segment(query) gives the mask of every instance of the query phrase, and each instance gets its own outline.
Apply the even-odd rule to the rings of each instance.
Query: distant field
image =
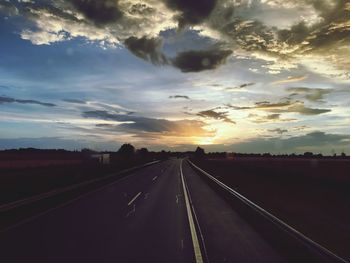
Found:
[[[151,161],[151,159],[145,159],[121,160],[109,165],[101,165],[95,162],[87,162],[83,160],[20,160],[6,160],[0,161],[0,204],[7,203],[55,189],[78,183],[91,179],[103,176],[111,173],[115,173],[119,171]]]
[[[193,160],[197,165],[213,175],[223,182],[287,223],[327,248],[350,261],[350,252],[349,248],[350,238],[350,159],[304,159],[260,158],[239,157],[231,160],[223,159]]]
[[[0,169],[3,168],[21,168],[40,167],[49,166],[56,165],[54,166],[63,165],[70,165],[79,164],[83,163],[83,160],[78,160],[80,159],[74,160],[58,160],[54,159],[56,160],[0,160]]]

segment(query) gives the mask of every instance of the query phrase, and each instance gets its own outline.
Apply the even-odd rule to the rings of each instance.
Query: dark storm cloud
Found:
[[[34,104],[48,107],[52,107],[56,106],[55,104],[43,102],[35,100],[28,100],[16,99],[8,97],[0,96],[0,104],[9,103],[29,104]]]
[[[162,22],[158,17],[165,13],[169,17],[173,16],[179,23],[180,27],[187,25],[196,25],[200,27],[199,31],[209,29],[214,33],[218,41],[233,50],[237,46],[247,51],[258,51],[277,58],[293,61],[300,54],[334,55],[331,61],[343,69],[349,66],[346,60],[347,50],[343,48],[348,46],[350,10],[348,0],[299,0],[289,1],[295,10],[309,9],[317,13],[318,19],[310,23],[309,19],[305,19],[285,29],[278,29],[279,25],[275,27],[264,24],[265,19],[257,20],[256,15],[264,17],[264,11],[267,19],[269,14],[267,10],[274,9],[274,17],[279,10],[291,9],[280,0],[272,1],[277,4],[272,8],[268,1],[244,1],[212,0],[162,0],[169,9],[165,11],[162,5],[155,5],[156,1],[133,3],[127,3],[116,0],[61,0],[59,1],[34,1],[30,2],[12,1],[1,1],[0,8],[5,14],[18,14],[28,18],[33,24],[33,28],[22,29],[22,38],[29,40],[36,44],[46,44],[85,36],[88,40],[110,42],[115,45],[127,39],[126,45],[132,53],[141,58],[150,61],[155,64],[166,64],[167,60],[159,48],[158,36],[171,27],[169,20]],[[222,64],[231,51],[217,51],[216,55],[210,59],[202,61],[203,51],[198,50],[178,53],[172,64],[184,72],[198,72],[205,69],[213,69]],[[153,32],[150,28],[155,23],[159,23],[159,32]],[[43,18],[47,19],[49,23],[38,23]],[[348,77],[348,73],[340,73],[339,77],[344,76]],[[145,37],[139,38],[141,32],[145,32]],[[77,13],[81,14],[87,19],[82,19]],[[97,30],[102,30],[97,34],[91,33]],[[106,38],[100,37],[96,39],[96,35],[101,37],[104,33]],[[297,14],[301,18],[305,15]],[[327,49],[332,46],[336,49]],[[186,56],[191,58],[189,62]]]
[[[145,37],[139,38],[132,36],[125,40],[124,44],[132,53],[142,59],[153,63],[154,64],[159,65],[166,64],[167,60],[166,56],[162,53],[162,39],[158,38],[149,38]]]
[[[305,38],[310,34],[309,29],[306,25],[304,21],[303,21],[299,23],[295,25],[294,25],[289,29],[280,30],[278,33],[279,40],[281,41],[289,44],[292,45],[298,44],[305,40]]]
[[[279,40],[286,43],[293,45],[299,44],[306,40],[305,49],[307,51],[325,47],[331,44],[335,44],[339,41],[349,39],[349,29],[347,25],[350,18],[349,0],[344,0],[326,1],[320,0],[307,1],[318,11],[319,15],[322,19],[321,21],[311,26],[307,26],[304,21],[302,21],[296,24],[289,29],[280,30],[278,33]]]
[[[120,114],[110,113],[106,111],[87,111],[83,112],[82,116],[86,118],[94,118],[106,120],[112,120],[125,123],[115,125],[112,127],[108,125],[97,126],[101,128],[103,127],[113,131],[135,133],[156,133],[161,135],[184,136],[208,136],[213,134],[213,131],[208,131],[204,129],[205,123],[201,121],[191,120],[186,120],[170,121],[165,119],[161,119],[142,117],[130,115],[126,115]]]
[[[194,25],[199,24],[209,17],[212,12],[216,6],[217,0],[203,0],[199,1],[195,0],[163,0],[167,6],[169,8],[176,11],[180,11],[180,14],[176,18],[178,22],[180,28],[186,25]]]
[[[232,54],[232,50],[224,50],[214,49],[212,50],[208,50],[196,51],[194,50],[181,52],[177,54],[177,56],[173,59],[172,64],[183,72],[199,72],[205,70],[214,69],[221,65],[225,63],[228,56]]]
[[[64,99],[62,100],[69,103],[80,104],[86,104],[86,101],[77,99]]]
[[[207,110],[199,112],[195,115],[206,118],[210,118],[218,120],[221,120],[225,122],[235,124],[235,122],[228,117],[227,116],[227,112],[217,112],[213,110]]]
[[[122,13],[118,6],[118,0],[66,0],[69,2],[88,19],[95,23],[97,25],[103,25],[114,22],[122,17]]]
[[[170,98],[168,99],[185,99],[189,100],[190,99],[189,96],[183,95],[173,95],[168,97]]]
[[[274,41],[273,30],[267,27],[261,22],[259,21],[245,20],[241,18],[234,18],[233,20],[231,19],[222,25],[217,25],[219,31],[228,37],[232,41],[237,44],[242,48],[248,51],[253,51],[257,50],[262,51],[269,51],[269,47]]]
[[[129,14],[134,15],[153,15],[155,13],[155,9],[150,7],[145,4],[141,3],[135,3],[137,4],[133,4],[128,11]]]
[[[38,13],[44,13],[67,20],[73,23],[83,22],[70,12],[72,8],[71,4],[67,5],[67,1],[61,1],[58,5],[53,5],[53,1],[27,1],[29,2],[23,1],[13,1],[13,3],[5,3],[0,2],[0,11],[3,10],[5,14],[10,16],[19,15],[29,19],[34,22],[39,18]]]

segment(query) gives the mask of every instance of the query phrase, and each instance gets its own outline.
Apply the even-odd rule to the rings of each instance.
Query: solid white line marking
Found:
[[[203,259],[200,246],[199,243],[196,231],[192,213],[190,206],[189,200],[186,189],[185,184],[184,178],[182,170],[182,164],[183,160],[181,160],[180,165],[180,170],[181,178],[183,189],[184,194],[185,198],[185,201],[187,212],[190,228],[192,239],[194,250],[195,257],[196,263],[203,263]]]
[[[139,192],[134,198],[129,201],[128,206],[130,206],[142,193],[143,192]]]
[[[153,177],[152,181],[155,181],[156,180],[158,176],[154,176],[156,177]]]

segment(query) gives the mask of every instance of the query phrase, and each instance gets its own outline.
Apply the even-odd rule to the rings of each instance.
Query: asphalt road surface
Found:
[[[26,221],[0,233],[0,262],[8,263],[17,262],[35,263],[68,262],[120,262],[124,263],[143,262],[209,262],[213,263],[228,262],[285,262],[283,258],[222,199],[194,172],[187,162],[180,159],[171,159],[139,170],[125,178],[99,190]]]

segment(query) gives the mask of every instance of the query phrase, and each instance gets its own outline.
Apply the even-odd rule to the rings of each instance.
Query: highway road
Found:
[[[134,172],[125,178],[103,188],[19,224],[0,233],[0,261],[5,263],[20,262],[50,263],[55,262],[153,262],[210,262],[214,263],[227,262],[285,262],[284,258],[256,232],[213,190],[193,170],[186,161],[179,159],[171,159]]]

